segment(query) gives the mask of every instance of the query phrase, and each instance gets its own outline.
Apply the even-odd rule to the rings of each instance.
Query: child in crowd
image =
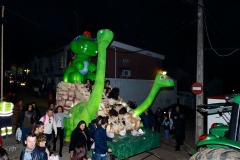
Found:
[[[164,130],[166,142],[169,143],[170,141],[170,121],[167,115],[164,115],[164,118],[162,123]]]
[[[38,136],[37,134],[36,140],[37,138],[36,144],[38,148],[39,146],[39,148],[42,152],[46,152],[48,159],[50,157],[50,153],[47,147],[46,146],[46,141],[47,139],[45,135],[43,134],[39,134]]]

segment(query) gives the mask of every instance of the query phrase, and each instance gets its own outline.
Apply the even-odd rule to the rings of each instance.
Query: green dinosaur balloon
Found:
[[[70,47],[72,51],[76,56],[70,65],[66,67],[66,68],[63,75],[63,81],[66,82],[72,83],[79,82],[84,83],[87,78],[90,78],[91,80],[95,80],[95,77],[96,65],[90,62],[89,58],[91,57],[89,56],[96,56],[97,54],[97,44],[91,36],[90,32],[85,31],[83,35],[77,37],[70,43]]]
[[[94,87],[88,101],[86,102],[79,103],[71,108],[69,112],[70,113],[72,114],[72,117],[64,120],[65,125],[66,137],[65,141],[70,141],[70,137],[73,130],[76,127],[80,120],[84,120],[88,125],[91,121],[91,120],[96,118],[96,115],[98,111],[98,109],[102,99],[102,95],[104,87],[105,78],[106,60],[106,52],[107,48],[112,41],[114,36],[113,32],[111,30],[107,29],[103,29],[103,30],[98,31],[97,35],[98,51],[98,57]],[[72,71],[71,69],[68,70]]]
[[[139,105],[135,110],[134,108],[134,115],[139,116],[148,108],[150,107],[156,96],[161,88],[169,87],[173,87],[174,85],[174,81],[166,76],[167,75],[158,74],[155,79],[153,86],[148,96],[143,103]]]

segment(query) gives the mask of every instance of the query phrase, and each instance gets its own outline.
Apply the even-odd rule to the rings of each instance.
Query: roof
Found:
[[[110,46],[113,47],[115,47],[123,49],[137,53],[148,56],[163,60],[165,59],[165,56],[162,55],[158,53],[154,52],[153,52],[146,50],[136,47],[130,45],[115,41],[113,41]]]

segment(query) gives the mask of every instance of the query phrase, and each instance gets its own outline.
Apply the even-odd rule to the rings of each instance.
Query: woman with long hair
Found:
[[[71,141],[69,147],[70,158],[72,158],[73,154],[74,151],[76,146],[79,144],[81,144],[85,146],[86,147],[85,156],[84,158],[87,159],[87,152],[89,148],[90,150],[90,139],[87,127],[86,128],[86,124],[85,121],[81,120],[78,124],[76,128],[72,131],[71,137]]]
[[[19,125],[22,131],[22,143],[25,147],[25,144],[24,144],[27,133],[29,133],[31,130],[31,128],[34,122],[34,116],[33,107],[31,103],[30,103],[26,105],[22,111],[21,115],[18,125],[18,127]]]
[[[33,133],[37,135],[42,134],[43,134],[44,130],[44,123],[41,121],[36,121],[38,122],[34,122],[31,129],[31,133]]]
[[[39,121],[39,120],[41,117],[41,113],[36,102],[33,101],[32,103],[34,115],[34,119],[35,121]]]

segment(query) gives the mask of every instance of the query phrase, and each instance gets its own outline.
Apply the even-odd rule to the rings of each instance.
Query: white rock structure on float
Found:
[[[103,92],[103,97],[98,110],[97,116],[99,115],[104,116],[108,116],[109,118],[109,124],[107,128],[107,133],[114,133],[119,134],[120,131],[127,130],[135,130],[139,129],[140,125],[141,118],[138,116],[134,116],[132,110],[127,104],[127,103],[122,100],[118,101],[114,99],[110,98],[110,99],[106,97]],[[61,82],[57,84],[56,101],[56,105],[60,105],[64,107],[66,113],[75,105],[78,103],[88,101],[89,98],[91,93],[85,85],[81,83],[77,82],[74,84],[65,82]]]

